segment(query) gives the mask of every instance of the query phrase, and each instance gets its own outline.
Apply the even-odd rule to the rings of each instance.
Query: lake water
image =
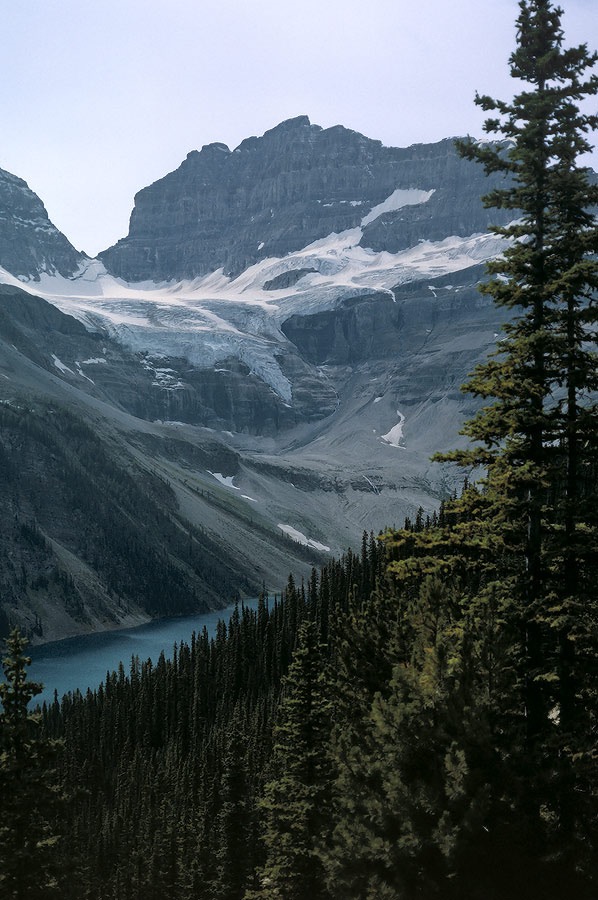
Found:
[[[200,633],[206,627],[210,635],[214,635],[219,619],[227,622],[235,606],[224,609],[200,614],[189,617],[163,620],[132,628],[75,637],[26,649],[33,662],[28,671],[28,679],[40,682],[44,685],[43,693],[34,698],[33,703],[52,702],[55,689],[60,697],[67,692],[79,689],[84,694],[88,688],[95,689],[105,679],[107,671],[117,670],[121,660],[128,675],[132,656],[138,656],[143,663],[149,658],[155,663],[163,650],[167,658],[171,657],[174,644],[184,642],[189,643],[193,632]],[[258,598],[243,601],[246,607],[257,609]]]

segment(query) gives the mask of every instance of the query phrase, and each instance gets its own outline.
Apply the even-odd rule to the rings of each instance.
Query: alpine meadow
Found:
[[[461,387],[470,414],[451,450],[439,443],[434,459],[446,475],[424,486],[437,505],[363,530],[360,546],[327,558],[326,533],[306,540],[307,505],[296,529],[279,516],[277,528],[305,539],[293,552],[305,569],[290,574],[280,595],[263,585],[255,610],[240,602],[211,638],[205,629],[154,662],[135,656],[94,690],[75,691],[31,709],[42,687],[28,677],[27,637],[9,606],[0,611],[8,633],[0,692],[0,895],[7,900],[592,900],[598,896],[598,313],[598,177],[585,163],[597,125],[598,53],[565,43],[561,9],[550,0],[520,0],[510,71],[514,96],[508,102],[478,93],[475,102],[487,115],[484,140],[457,139],[458,161],[484,173],[492,253],[479,280],[479,303],[489,302],[503,330]],[[380,280],[379,295],[366,282],[354,296],[314,312],[310,333],[295,306],[276,334],[303,346],[311,369],[297,356],[267,387],[231,348],[244,313],[226,327],[226,368],[217,369],[230,388],[239,372],[254,386],[230,414],[244,416],[243,437],[234,450],[214,450],[216,436],[191,459],[182,437],[168,438],[171,452],[189,456],[181,483],[159,459],[157,432],[139,424],[130,456],[118,457],[116,437],[78,425],[82,402],[71,388],[72,412],[2,403],[0,419],[13,444],[0,444],[0,462],[14,479],[30,433],[51,449],[53,463],[90,485],[89,472],[104,471],[102,530],[86,529],[84,566],[111,573],[106,596],[119,611],[145,591],[154,617],[193,612],[187,591],[242,585],[248,597],[259,580],[258,557],[271,532],[254,494],[232,499],[236,477],[269,477],[283,470],[270,443],[252,469],[241,454],[254,441],[247,397],[278,405],[280,421],[292,414],[283,392],[299,372],[305,414],[291,440],[283,490],[318,489],[342,503],[350,489],[298,466],[308,428],[344,411],[342,402],[362,361],[350,347],[350,330],[369,319],[360,303],[380,303],[386,316],[406,316]],[[421,246],[419,214],[434,218],[434,186],[413,183],[393,187],[396,206],[372,199],[376,212],[352,221],[358,200],[338,201],[354,244],[337,243],[344,253],[390,255],[379,234],[400,222]],[[124,280],[128,266],[141,284],[145,261],[167,273],[183,258],[186,278],[202,278],[191,253],[166,241],[168,253],[150,252],[151,235],[141,216],[155,214],[160,196],[157,185],[138,195],[130,236],[100,256]],[[271,276],[264,291],[291,290],[301,281],[331,294],[338,267],[315,264],[316,241],[305,215],[294,230],[285,223],[283,255],[312,253]],[[243,499],[252,510],[248,525],[263,543],[246,544],[246,557],[219,542],[215,522]],[[46,560],[61,540],[39,516],[20,520],[21,492],[13,526]],[[240,242],[213,263],[208,279],[256,271],[260,264]],[[181,517],[193,489],[202,504],[214,503],[213,532]],[[400,460],[410,411],[377,444]],[[353,473],[351,490],[375,506],[384,485]],[[217,503],[191,482],[199,457],[217,484]],[[241,165],[242,152],[210,145],[210,166]],[[331,334],[343,351],[343,388],[322,346]],[[459,284],[457,267],[427,290],[426,304]],[[33,605],[31,583],[24,564],[18,582]],[[325,414],[308,407],[309,391],[317,391]],[[260,332],[255,346],[281,360]],[[409,484],[415,497],[425,479],[419,469]],[[139,474],[150,445],[157,464]],[[211,380],[198,409],[219,392]],[[221,241],[215,227],[196,242]],[[277,561],[290,552],[278,533]],[[87,470],[70,454],[84,447]],[[264,222],[276,219],[274,191]],[[332,204],[321,201],[318,215],[331,215]],[[318,136],[304,120],[293,128]],[[26,325],[38,313],[30,297]],[[193,205],[186,193],[177,215]],[[182,172],[200,163],[191,153]],[[433,326],[420,332],[425,346]]]

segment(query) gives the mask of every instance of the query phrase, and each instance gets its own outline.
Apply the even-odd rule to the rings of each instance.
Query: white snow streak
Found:
[[[81,370],[81,363],[77,360],[75,364],[77,368],[77,374],[83,378],[89,381],[90,383],[95,384],[95,382]]]
[[[330,552],[330,547],[307,537],[301,532],[289,525],[279,523],[277,527],[294,540],[301,544],[323,552]]]
[[[63,363],[61,361],[55,354],[52,354],[53,363],[56,368],[63,373],[69,372],[71,375],[75,375],[72,369],[67,366]]]
[[[212,472],[208,470],[211,475],[216,479],[223,485],[227,487],[231,488],[235,490],[240,490],[240,488],[234,485],[233,480],[235,476],[225,476],[220,473]]]
[[[417,205],[427,202],[434,192],[434,189],[427,191],[416,189],[397,189],[384,201],[373,208],[363,219],[361,223],[362,227],[364,227],[372,222],[385,212],[392,212],[397,211],[406,206]]]
[[[399,422],[386,434],[381,436],[383,441],[396,448],[405,449],[401,442],[403,439],[403,429],[405,421],[405,416],[397,409],[397,414],[399,417]]]

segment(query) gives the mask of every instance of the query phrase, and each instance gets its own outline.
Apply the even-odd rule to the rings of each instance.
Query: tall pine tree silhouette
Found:
[[[24,652],[28,641],[14,628],[6,642],[7,653],[2,662],[5,680],[0,687],[0,895],[8,900],[41,900],[62,896],[57,878],[62,862],[57,846],[58,840],[55,830],[56,815],[61,805],[61,796],[57,787],[54,769],[59,743],[40,734],[40,715],[28,711],[28,704],[42,689],[41,685],[27,679],[27,668],[31,661]]]
[[[319,852],[330,831],[330,809],[333,769],[328,747],[331,725],[331,704],[326,683],[323,647],[318,642],[317,628],[313,621],[305,620],[299,628],[298,643],[285,683],[283,697],[274,736],[274,746],[271,767],[272,778],[266,783],[262,805],[266,861],[259,874],[260,888],[245,895],[256,900],[325,900],[329,897],[324,884],[323,869]]]
[[[598,58],[584,46],[563,48],[562,10],[547,0],[522,0],[517,25],[517,47],[510,60],[511,74],[522,86],[510,103],[479,95],[475,103],[496,115],[486,120],[485,131],[498,139],[495,143],[460,142],[461,154],[484,165],[486,172],[504,172],[506,184],[485,197],[486,205],[513,210],[513,224],[490,229],[508,240],[503,255],[488,265],[491,278],[481,289],[513,312],[496,354],[475,370],[465,389],[489,401],[463,429],[475,446],[443,456],[466,466],[486,466],[485,513],[488,532],[513,560],[508,617],[520,630],[520,714],[525,730],[524,748],[531,778],[527,809],[531,830],[551,852],[579,860],[596,800],[593,787],[591,734],[595,732],[598,689],[595,661],[598,612],[595,592],[598,494],[595,459],[598,448],[598,358],[597,349],[598,229],[591,209],[598,204],[598,188],[581,158],[590,148],[586,135],[598,126],[598,116],[583,111],[583,100],[598,93],[598,77],[590,73]],[[466,512],[475,492],[466,492],[460,506]]]

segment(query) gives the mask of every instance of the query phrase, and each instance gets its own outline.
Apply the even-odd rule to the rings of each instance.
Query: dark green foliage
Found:
[[[0,895],[7,900],[41,900],[61,896],[59,877],[62,860],[57,848],[58,838],[55,828],[55,822],[62,805],[56,772],[59,743],[44,736],[40,729],[41,715],[28,712],[28,703],[42,690],[40,685],[27,679],[27,670],[30,660],[24,653],[27,642],[15,628],[6,641],[6,655],[2,662],[5,681],[0,682]]]
[[[330,804],[333,782],[328,746],[332,700],[329,681],[323,677],[336,639],[337,627],[354,601],[363,605],[368,599],[357,586],[376,583],[384,573],[384,554],[372,536],[365,541],[362,558],[351,553],[311,577],[307,591],[290,577],[284,597],[270,602],[262,596],[255,612],[241,606],[210,640],[205,632],[178,648],[172,661],[162,657],[153,665],[133,660],[130,670],[110,674],[98,691],[72,695],[43,709],[46,733],[64,739],[67,749],[61,773],[65,783],[79,785],[68,824],[69,852],[79,869],[76,900],[137,900],[169,896],[169,900],[236,899],[251,891],[264,897],[264,874],[282,865],[294,887],[281,884],[281,897],[296,896],[305,873],[313,896],[326,896],[320,859],[331,831]],[[284,827],[286,799],[294,800],[281,846],[287,849],[283,863],[274,836]],[[284,701],[279,709],[284,680]]]
[[[598,126],[598,116],[580,112],[579,101],[598,93],[598,77],[588,73],[598,60],[585,46],[564,49],[559,10],[548,0],[520,2],[517,48],[511,58],[511,73],[524,84],[510,104],[478,96],[478,105],[499,115],[486,121],[486,130],[512,142],[502,146],[461,144],[463,154],[482,163],[488,172],[505,172],[509,184],[487,196],[487,205],[519,211],[516,223],[492,230],[512,240],[502,256],[488,266],[492,277],[482,289],[514,313],[496,355],[474,372],[466,390],[491,401],[464,428],[475,443],[471,449],[447,455],[455,462],[488,468],[483,493],[466,492],[458,508],[475,523],[479,537],[496,556],[510,559],[510,580],[501,576],[502,614],[512,628],[520,690],[510,696],[511,717],[526,721],[519,770],[528,772],[527,802],[518,812],[548,857],[567,859],[592,850],[588,829],[596,797],[592,779],[598,686],[595,657],[598,611],[595,596],[598,535],[598,483],[595,460],[598,447],[598,355],[597,348],[598,230],[591,209],[598,204],[598,186],[592,185],[579,157],[590,148],[585,135]]]
[[[260,888],[250,897],[286,900],[316,900],[330,896],[325,889],[323,868],[320,853],[330,825],[332,791],[334,768],[330,750],[332,707],[330,686],[326,680],[326,663],[325,648],[319,644],[318,628],[313,620],[306,620],[299,629],[297,649],[283,686],[283,696],[273,737],[273,751],[269,769],[271,778],[265,786],[261,803],[266,861],[258,876]],[[316,588],[312,586],[311,595],[316,599]]]
[[[332,839],[322,855],[330,889],[347,898],[442,898],[506,900],[513,897],[559,900],[571,890],[577,897],[591,898],[597,884],[593,832],[598,808],[591,786],[576,812],[578,824],[588,843],[564,855],[551,850],[569,835],[543,807],[541,828],[529,810],[535,808],[538,788],[548,768],[557,787],[560,757],[547,745],[545,766],[539,772],[527,752],[526,718],[520,707],[519,635],[502,587],[510,575],[504,559],[484,563],[481,578],[466,558],[459,574],[446,551],[452,530],[454,559],[465,524],[458,501],[447,505],[445,519],[454,520],[451,528],[430,527],[417,535],[423,546],[409,544],[414,532],[393,533],[387,539],[392,581],[378,589],[341,624],[334,696],[336,707],[332,749],[338,772],[333,790]],[[433,573],[434,547],[439,549]]]
[[[225,744],[219,795],[220,808],[217,817],[215,832],[215,858],[216,870],[212,895],[216,898],[236,899],[243,896],[248,876],[253,870],[256,846],[254,797],[249,774],[249,743],[245,734],[240,711],[233,718]]]
[[[312,577],[307,592],[290,578],[286,596],[252,612],[241,607],[210,641],[204,633],[154,665],[134,660],[128,677],[122,666],[97,692],[67,697],[43,711],[47,731],[67,741],[63,778],[81,785],[68,826],[70,851],[80,868],[76,898],[132,900],[168,896],[170,900],[330,897],[466,900],[506,900],[516,896],[560,900],[569,884],[583,900],[592,896],[592,871],[586,866],[590,847],[568,859],[547,859],[543,842],[531,829],[527,807],[535,775],[525,757],[525,718],[514,714],[519,688],[517,638],[504,615],[509,611],[501,588],[504,560],[485,561],[482,576],[476,572],[475,556],[443,569],[447,546],[458,547],[467,524],[456,500],[443,509],[443,525],[426,525],[414,535],[426,548],[423,556],[410,544],[414,531],[390,534],[384,544],[366,539],[359,557],[351,553]],[[579,819],[589,832],[595,809],[589,796],[580,807]],[[409,559],[425,563],[426,575],[401,566]],[[438,547],[436,573],[431,567]]]

